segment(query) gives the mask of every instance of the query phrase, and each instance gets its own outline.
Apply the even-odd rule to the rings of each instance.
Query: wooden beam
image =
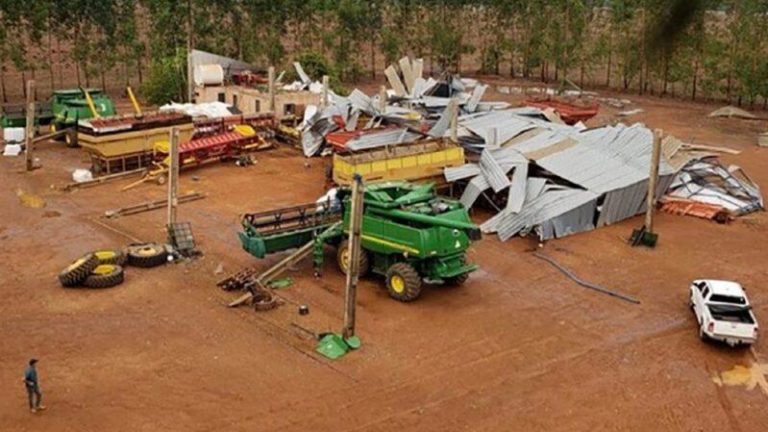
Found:
[[[176,127],[172,127],[170,133],[170,141],[169,150],[170,162],[168,182],[168,192],[167,207],[168,211],[167,220],[167,225],[168,229],[176,222],[178,199],[179,158],[179,152],[178,148],[179,140],[179,129]]]
[[[34,94],[35,84],[34,80],[28,80],[27,83],[26,113],[25,146],[25,152],[26,170],[31,172],[34,168],[34,142],[35,120],[35,105]]]
[[[656,129],[654,132],[652,155],[651,160],[647,196],[646,201],[647,205],[645,219],[645,230],[649,233],[653,233],[653,220],[655,208],[655,193],[658,177],[661,150],[662,130]]]

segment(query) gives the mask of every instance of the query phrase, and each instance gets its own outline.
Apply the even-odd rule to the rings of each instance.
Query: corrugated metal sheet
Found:
[[[487,89],[487,85],[478,84],[473,90],[470,98],[465,107],[468,112],[475,112],[479,103]]]
[[[492,188],[497,193],[505,188],[510,186],[510,181],[507,177],[506,173],[507,171],[502,168],[492,155],[490,151],[486,150],[481,153],[480,163],[481,173],[486,179],[488,183]]]
[[[480,167],[476,164],[471,163],[456,167],[448,167],[444,169],[444,175],[447,182],[453,182],[471,177],[476,176],[480,174]]]
[[[483,139],[487,137],[490,129],[496,129],[497,140],[500,145],[519,134],[535,127],[529,119],[511,114],[505,111],[492,111],[480,116],[463,117],[459,121],[460,125]]]
[[[513,167],[514,171],[512,177],[512,181],[509,190],[507,205],[506,209],[510,212],[517,213],[522,210],[526,197],[526,188],[528,173],[528,162],[525,163],[517,164]]]
[[[366,134],[351,140],[346,143],[346,148],[353,151],[357,151],[370,149],[403,143],[407,143],[415,141],[423,135],[412,132],[405,128],[398,128],[396,129],[387,129],[375,134]]]
[[[550,189],[526,204],[520,213],[507,215],[497,223],[497,231],[502,242],[521,232],[528,232],[535,227],[547,223],[551,225],[541,234],[543,240],[555,236],[595,229],[592,220],[598,195],[592,192],[574,189],[556,190]],[[576,213],[572,211],[583,208]],[[562,219],[554,221],[557,217]]]

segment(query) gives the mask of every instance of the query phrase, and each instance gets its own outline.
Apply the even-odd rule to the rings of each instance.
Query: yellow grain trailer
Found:
[[[108,174],[150,166],[154,157],[153,150],[156,143],[169,140],[169,132],[172,127],[179,128],[179,142],[185,142],[191,140],[195,129],[192,118],[183,114],[173,113],[154,113],[136,117],[117,117],[86,121],[81,121],[78,125],[77,142],[91,158],[92,166],[92,171],[95,175]]]
[[[424,180],[440,180],[443,176],[443,168],[464,165],[465,159],[463,148],[447,140],[438,139],[392,146],[377,149],[345,154],[333,154],[333,181],[340,185],[351,185],[354,173],[360,174],[365,182],[371,182],[397,180],[419,181]]]

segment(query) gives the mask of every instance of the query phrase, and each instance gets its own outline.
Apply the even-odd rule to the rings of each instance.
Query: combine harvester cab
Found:
[[[415,300],[421,293],[423,280],[451,285],[461,285],[478,266],[466,262],[466,251],[474,240],[480,240],[480,228],[472,222],[465,208],[457,201],[435,196],[433,184],[416,184],[405,182],[387,182],[366,186],[362,230],[360,274],[374,273],[385,277],[387,289],[391,297],[406,302]],[[315,266],[318,270],[324,261],[323,246],[329,244],[337,247],[337,264],[344,273],[348,266],[349,252],[346,241],[351,210],[349,205],[350,189],[342,188],[335,199],[324,204],[311,204],[244,216],[242,222],[244,229],[239,235],[243,249],[260,259],[269,254],[297,248],[312,242]]]

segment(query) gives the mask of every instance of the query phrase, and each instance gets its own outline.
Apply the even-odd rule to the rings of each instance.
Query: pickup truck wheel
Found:
[[[386,277],[386,284],[390,297],[402,302],[409,302],[415,300],[420,296],[422,288],[422,279],[416,270],[409,263],[395,263],[387,270]]]
[[[341,270],[346,276],[349,262],[350,250],[348,240],[343,240],[337,249],[337,263],[340,270]],[[370,267],[370,260],[367,251],[361,248],[359,268],[359,276],[362,277],[368,274]]]
[[[469,277],[469,273],[465,273],[460,275],[444,279],[444,284],[449,287],[457,287],[464,284],[468,279]]]
[[[710,339],[704,331],[702,326],[699,326],[699,337],[701,340],[702,341],[706,342]]]

